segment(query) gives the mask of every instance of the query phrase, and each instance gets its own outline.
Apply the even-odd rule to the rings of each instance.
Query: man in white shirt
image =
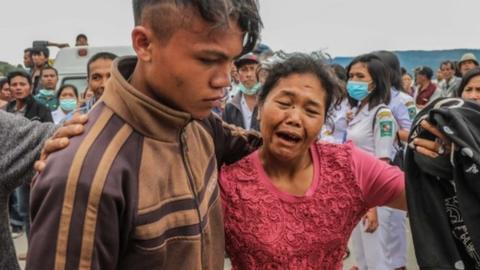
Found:
[[[441,91],[441,92],[442,97],[451,97],[454,95],[458,88],[460,84],[461,80],[461,78],[455,76],[455,66],[453,62],[448,60],[441,63],[440,68],[444,79],[440,81],[438,85]]]

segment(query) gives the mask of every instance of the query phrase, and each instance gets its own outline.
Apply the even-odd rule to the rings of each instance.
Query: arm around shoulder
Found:
[[[45,141],[55,132],[56,126],[52,123],[43,123],[36,121],[31,121],[23,117],[11,114],[0,110],[0,135],[2,143],[0,145],[0,154],[2,158],[0,160],[0,182],[2,183],[14,181],[25,180],[32,176],[34,172],[33,167],[34,162],[38,157]],[[6,183],[15,186],[20,183]]]
[[[202,121],[203,125],[211,135],[214,142],[217,161],[219,167],[223,164],[231,164],[241,159],[257,149],[261,146],[262,142],[260,134],[255,131],[248,131],[238,127],[228,124],[218,117],[212,114],[210,117]]]

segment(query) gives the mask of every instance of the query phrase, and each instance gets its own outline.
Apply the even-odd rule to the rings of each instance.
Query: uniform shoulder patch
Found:
[[[333,135],[333,131],[331,130],[326,130],[324,131],[323,132],[323,136],[332,136]]]
[[[408,112],[410,120],[412,120],[413,121],[417,113],[416,108],[415,106],[411,107],[408,107]]]
[[[383,137],[392,137],[393,135],[393,121],[391,120],[384,120],[379,122],[380,128],[380,136]]]
[[[414,101],[407,101],[405,104],[406,108],[407,107],[415,106],[415,105]]]
[[[389,110],[382,110],[377,113],[377,117],[378,119],[387,118],[391,118],[393,117],[391,111]]]

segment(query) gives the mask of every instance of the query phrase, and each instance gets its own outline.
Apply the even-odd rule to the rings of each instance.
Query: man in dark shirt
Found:
[[[7,105],[7,110],[8,112],[23,116],[31,120],[36,120],[42,122],[53,122],[50,110],[43,105],[37,102],[31,94],[32,87],[32,83],[30,75],[23,71],[15,71],[8,74],[7,76],[10,86],[12,95],[15,99]],[[20,227],[26,226],[27,234],[29,230],[28,206],[29,202],[29,183],[26,183],[15,190],[14,197],[14,201],[16,201],[16,206],[11,207],[12,225],[17,226],[13,228],[18,231]]]

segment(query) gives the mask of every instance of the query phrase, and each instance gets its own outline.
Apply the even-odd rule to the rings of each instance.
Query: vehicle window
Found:
[[[79,92],[79,96],[83,96],[82,95],[85,90],[87,86],[87,81],[86,77],[67,77],[63,79],[61,85],[67,84],[71,84],[77,87],[77,88]]]

